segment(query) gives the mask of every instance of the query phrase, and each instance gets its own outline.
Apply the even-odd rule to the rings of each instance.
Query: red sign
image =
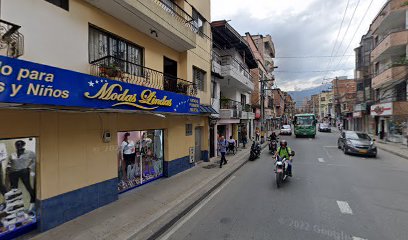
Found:
[[[261,115],[261,113],[260,109],[257,108],[255,112],[255,117],[256,119],[260,119]]]

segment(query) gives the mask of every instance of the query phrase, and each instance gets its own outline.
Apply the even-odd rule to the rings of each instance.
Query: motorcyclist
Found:
[[[272,132],[270,136],[270,141],[275,141],[273,140],[277,141],[277,137],[275,132]]]
[[[282,140],[281,142],[280,140],[280,148],[279,146],[275,154],[275,160],[278,155],[281,159],[286,158],[288,163],[288,166],[287,171],[288,171],[287,175],[291,177],[292,177],[292,158],[291,156],[292,152],[291,148],[287,146],[287,142],[286,140]]]

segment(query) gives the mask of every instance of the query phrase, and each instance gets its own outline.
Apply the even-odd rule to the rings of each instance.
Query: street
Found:
[[[318,133],[316,139],[288,137],[281,136],[281,140],[287,139],[290,147],[297,153],[294,159],[293,177],[283,184],[281,188],[277,189],[274,176],[271,154],[265,149],[260,159],[246,164],[212,194],[183,218],[172,226],[160,239],[185,239],[297,239],[393,239],[408,239],[408,189],[406,184],[408,180],[408,161],[380,150],[377,159],[345,155],[337,147],[338,133]]]

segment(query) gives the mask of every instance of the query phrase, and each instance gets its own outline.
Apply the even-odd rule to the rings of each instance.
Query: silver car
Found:
[[[343,131],[340,136],[338,140],[338,148],[344,150],[342,151],[346,154],[352,154],[367,155],[372,157],[376,157],[377,155],[377,148],[374,143],[375,139],[371,139],[366,133],[357,132],[353,131]]]

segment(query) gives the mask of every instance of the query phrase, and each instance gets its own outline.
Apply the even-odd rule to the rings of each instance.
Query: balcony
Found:
[[[221,74],[224,78],[224,81],[222,81],[222,84],[227,87],[235,86],[240,89],[244,91],[254,91],[254,85],[252,77],[248,69],[241,63],[231,56],[222,56],[221,59]]]
[[[176,4],[170,1],[162,0],[117,0],[113,1],[97,0],[85,0],[90,4],[104,11],[129,25],[175,50],[183,52],[196,47],[196,36],[199,32],[192,17]]]
[[[392,28],[391,25],[402,21],[400,21],[404,16],[404,20],[402,22],[406,23],[405,22],[405,10],[407,10],[408,9],[408,5],[406,4],[407,0],[389,0],[378,15],[377,16],[373,22],[370,28],[371,30],[375,31],[384,29],[388,28],[388,29]]]
[[[388,83],[388,84],[406,77],[407,73],[408,73],[407,68],[407,66],[403,65],[405,66],[397,66],[391,67],[388,69],[382,72],[376,76],[372,79],[372,88],[376,89],[377,88],[386,83]]]
[[[7,57],[17,58],[23,55],[24,53],[24,39],[23,35],[19,32],[20,26],[0,19],[0,55],[9,56]]]
[[[212,60],[212,70],[213,72],[221,75],[221,58],[217,53],[213,51]]]
[[[166,75],[163,73],[143,66],[126,61],[111,56],[107,56],[91,62],[91,75],[128,83],[158,89],[191,96],[197,96],[197,89],[194,83],[175,77]]]
[[[242,105],[240,102],[229,99],[221,99],[220,102],[220,118],[229,119],[235,118],[236,119],[240,119],[242,116]]]
[[[388,35],[385,36],[373,50],[371,54],[371,57],[372,61],[379,61],[387,57],[392,56],[396,56],[401,55],[401,52],[405,54],[406,50],[406,46],[408,42],[408,30],[404,29],[403,30],[399,29],[397,29],[393,31],[390,31]]]

